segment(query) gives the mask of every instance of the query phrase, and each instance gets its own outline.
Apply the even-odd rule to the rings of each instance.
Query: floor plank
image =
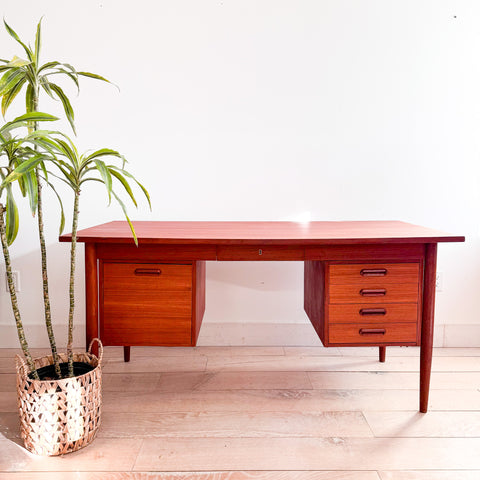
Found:
[[[51,472],[45,473],[39,472],[3,473],[0,478],[4,480],[381,480],[376,472],[372,471],[260,471],[250,471],[246,472],[236,471],[234,472],[183,472],[161,473],[129,472],[77,472],[73,473],[67,472]]]
[[[205,371],[207,363],[207,356],[174,356],[168,357],[164,356],[154,357],[140,357],[133,359],[127,363],[120,359],[114,359],[106,360],[103,367],[103,371],[107,373],[121,373],[164,372],[192,372]]]
[[[289,371],[293,370],[310,371],[374,371],[387,372],[391,371],[412,372],[419,372],[419,359],[415,357],[390,357],[385,363],[381,363],[376,359],[368,356],[364,357],[357,356],[349,357],[335,356],[295,356],[264,356],[260,357],[256,356],[245,357],[235,356],[209,358],[207,371]],[[480,371],[480,357],[433,357],[432,372],[461,372]]]
[[[0,472],[7,471],[100,471],[131,471],[143,441],[139,439],[108,439],[96,438],[94,443],[82,449],[64,456],[50,457],[42,457],[31,454],[12,440],[0,437]]]
[[[199,412],[145,413],[141,414],[137,412],[123,413],[115,413],[105,412],[102,418],[102,428],[98,436],[111,438],[196,437],[208,438],[221,437],[261,437],[265,438],[282,437],[318,437],[320,432],[322,437],[369,437],[373,436],[362,412],[319,412],[312,413],[279,411],[275,412],[245,413],[235,412]]]
[[[245,390],[176,392],[166,393],[104,392],[103,410],[111,412],[129,412],[134,407],[137,412],[174,412],[207,411],[227,412],[231,411],[250,412],[273,411],[301,411],[306,412],[329,411],[361,411],[378,410],[380,406],[388,411],[413,410],[418,409],[418,390],[298,390]],[[458,391],[442,390],[430,391],[429,410],[478,410],[480,403],[480,391],[467,391],[459,395]]]
[[[346,388],[359,389],[419,389],[419,373],[415,372],[379,372],[375,371],[367,372],[341,372],[307,372],[309,378],[314,389],[342,389]],[[470,372],[432,372],[430,387],[432,389],[443,389],[474,390],[480,387],[480,371],[474,371]]]
[[[477,411],[473,412],[457,411],[451,412],[430,412],[426,415],[415,411],[406,412],[376,411],[365,412],[365,416],[370,426],[375,437],[476,437],[480,437],[480,412]]]
[[[394,471],[387,472],[385,471],[379,472],[380,478],[382,480],[478,480],[480,477],[480,470],[456,470],[442,471],[436,470],[422,471],[416,470],[418,471]]]
[[[178,471],[182,465],[188,464],[192,470],[288,470],[292,469],[313,470],[343,470],[347,464],[350,470],[362,470],[453,469],[480,469],[480,439],[449,438],[445,439],[431,438],[335,438],[173,438],[151,439],[143,444],[133,470],[146,471],[156,470],[167,471]]]

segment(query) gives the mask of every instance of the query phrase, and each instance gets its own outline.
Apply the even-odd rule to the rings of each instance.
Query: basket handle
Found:
[[[17,373],[19,376],[22,369],[23,369],[24,373],[26,371],[26,367],[27,367],[25,360],[18,354],[16,354],[15,357],[15,364]]]
[[[96,341],[98,344],[99,350],[98,361],[99,365],[101,364],[103,356],[103,345],[99,338],[93,338],[90,343],[88,349],[88,353],[90,354],[94,342]]]

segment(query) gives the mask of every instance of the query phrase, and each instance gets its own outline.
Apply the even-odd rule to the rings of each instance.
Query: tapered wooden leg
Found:
[[[98,291],[97,268],[96,247],[94,243],[85,243],[85,281],[86,315],[86,346],[87,350],[92,339],[99,337],[98,320]],[[96,341],[92,347],[92,353],[98,356],[98,344]]]
[[[124,362],[129,362],[130,360],[130,346],[125,346],[123,347],[124,351]]]
[[[380,362],[384,363],[386,358],[386,347],[384,346],[380,346],[379,349],[379,362]]]
[[[421,413],[426,413],[428,409],[429,390],[431,370],[433,341],[435,296],[436,274],[437,244],[426,244],[425,268],[424,277],[423,306],[422,324],[421,335],[420,367],[420,404],[419,409]]]

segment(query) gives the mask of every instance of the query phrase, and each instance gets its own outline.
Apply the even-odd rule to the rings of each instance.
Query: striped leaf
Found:
[[[74,112],[72,107],[68,98],[64,93],[62,89],[57,85],[51,82],[48,83],[50,87],[58,96],[63,105],[66,116],[71,126],[74,133],[76,134],[76,131],[74,123]]]
[[[115,198],[121,207],[123,211],[125,217],[128,223],[132,233],[136,246],[138,246],[138,240],[132,223],[129,217],[128,218],[127,210],[124,204],[121,200],[115,193],[116,192],[112,192]]]
[[[4,117],[8,108],[11,104],[12,102],[21,90],[26,81],[25,77],[22,77],[19,82],[8,91],[2,98],[2,102],[1,107],[2,114]]]
[[[7,67],[17,68],[22,67],[30,64],[33,62],[26,60],[22,59],[16,56],[14,56],[11,61],[10,60],[6,66]]]
[[[10,35],[13,38],[23,47],[30,61],[32,62],[34,61],[34,57],[33,53],[30,48],[27,47],[21,40],[14,30],[7,24],[5,20],[4,19],[4,24],[7,31]]]
[[[128,194],[135,206],[136,207],[138,207],[138,205],[135,198],[132,190],[127,180],[118,172],[114,169],[110,168],[108,169],[111,175],[118,179]]]
[[[100,160],[95,160],[96,167],[99,172],[106,187],[108,193],[109,203],[109,205],[111,201],[112,187],[112,179],[111,175],[104,162]]]
[[[42,17],[38,23],[35,39],[35,62],[38,67],[39,64],[39,59],[41,47],[41,27]]]
[[[12,87],[16,85],[19,80],[24,76],[24,72],[20,69],[16,68],[8,71],[4,74],[0,80],[0,96],[5,95]]]
[[[15,201],[13,196],[11,184],[6,187],[7,192],[7,196],[6,207],[7,211],[6,218],[6,231],[7,241],[8,245],[11,245],[17,236],[19,224],[19,218],[18,209]]]
[[[33,171],[41,161],[46,159],[45,155],[39,154],[34,157],[30,159],[24,161],[8,175],[2,183],[1,187],[4,187],[14,182],[27,173]]]

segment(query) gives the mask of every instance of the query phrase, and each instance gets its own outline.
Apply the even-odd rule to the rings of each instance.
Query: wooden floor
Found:
[[[121,479],[270,480],[480,480],[480,349],[435,349],[429,411],[426,415],[418,413],[419,354],[418,348],[387,348],[387,363],[377,363],[377,349],[326,349],[314,347],[257,347],[133,348],[131,363],[123,364],[121,348],[106,348],[104,369],[102,426],[95,441],[83,450],[62,457],[40,458],[25,452],[19,437],[12,350],[0,350],[0,479],[45,480]]]

